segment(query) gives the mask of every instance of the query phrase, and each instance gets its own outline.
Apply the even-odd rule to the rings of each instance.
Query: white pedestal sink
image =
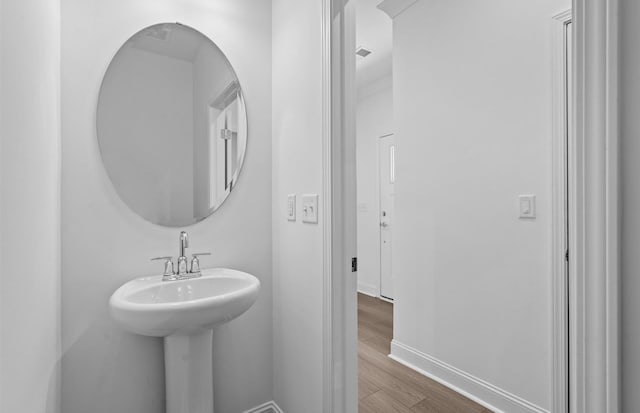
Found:
[[[110,298],[110,309],[112,317],[125,329],[131,332],[147,336],[164,337],[167,413],[213,413],[212,350],[212,328],[235,318],[249,309],[257,298],[260,287],[260,280],[249,274],[234,270],[220,268],[202,270],[202,277],[176,281],[162,281],[162,276],[154,276],[135,279],[123,285]]]

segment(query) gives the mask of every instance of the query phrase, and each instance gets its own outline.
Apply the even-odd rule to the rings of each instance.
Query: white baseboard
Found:
[[[379,293],[378,288],[376,285],[366,283],[358,282],[357,288],[359,293],[360,293],[373,297],[379,297]]]
[[[274,401],[271,401],[258,406],[244,412],[245,413],[283,413],[283,412],[280,408]]]
[[[383,296],[381,294],[380,296],[376,297],[381,300],[389,303],[394,304],[394,300]]]
[[[452,366],[420,351],[394,340],[391,344],[391,353],[389,357],[448,387],[472,400],[497,413],[549,413],[548,411],[536,405]]]

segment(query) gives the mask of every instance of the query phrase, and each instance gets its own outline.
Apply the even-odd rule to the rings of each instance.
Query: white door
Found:
[[[395,169],[395,142],[393,134],[379,138],[379,184],[380,206],[380,295],[385,298],[390,299],[394,298],[393,287],[392,244],[394,197]]]

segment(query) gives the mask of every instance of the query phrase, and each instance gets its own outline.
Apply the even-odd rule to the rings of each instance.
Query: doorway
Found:
[[[562,71],[558,90],[551,88],[553,51],[544,48],[543,37],[551,44],[549,24],[561,2],[546,2],[547,9],[528,10],[527,6],[506,6],[523,33],[530,29],[542,43],[527,45],[539,51],[534,59],[508,45],[511,38],[502,32],[501,38],[482,25],[494,18],[496,25],[504,24],[504,3],[491,10],[491,2],[466,4],[469,14],[486,17],[468,22],[478,35],[476,48],[469,46],[469,38],[439,22],[460,17],[446,2],[434,2],[439,6],[427,13],[422,1],[409,6],[401,21],[416,23],[408,32],[399,31],[407,50],[393,51],[392,110],[383,112],[394,114],[391,130],[378,139],[377,161],[379,208],[378,212],[380,264],[377,295],[360,289],[358,307],[360,340],[359,354],[362,406],[374,400],[396,406],[394,411],[435,408],[429,392],[420,400],[403,399],[394,389],[415,385],[399,379],[400,366],[443,386],[474,406],[467,411],[568,411],[568,283],[567,268],[569,176],[568,155],[570,77]],[[394,363],[396,373],[372,393],[371,376],[382,368],[371,361]],[[375,55],[376,49],[357,39],[356,63]],[[359,287],[368,267],[359,245],[370,241],[358,232]],[[485,49],[484,35],[515,54],[510,58]],[[567,34],[560,46],[565,64],[571,61]],[[417,38],[441,38],[441,44],[428,43],[424,48]],[[549,134],[556,122],[564,122],[561,136]],[[455,412],[455,397],[444,401],[442,408]],[[358,216],[371,210],[358,197]],[[369,350],[377,345],[378,357],[367,359]],[[368,116],[368,127],[382,116]],[[556,94],[564,96],[561,101],[552,104]],[[424,11],[424,24],[415,17]],[[371,327],[388,330],[373,334]],[[556,162],[557,148],[564,157]],[[429,64],[420,52],[429,53]],[[553,385],[544,379],[553,376]],[[424,387],[413,388],[418,394]]]
[[[569,186],[570,228],[569,283],[571,287],[569,300],[570,360],[568,368],[571,379],[571,413],[619,412],[619,291],[620,282],[618,238],[620,232],[619,195],[619,155],[618,120],[610,114],[617,114],[618,82],[618,39],[617,32],[618,8],[616,0],[574,0],[573,41],[573,79],[570,100],[572,107],[569,117],[574,127],[568,152],[570,168],[576,173],[574,182]],[[328,199],[327,217],[333,222],[339,222],[355,213],[355,199],[351,210],[350,197],[343,190],[355,188],[355,175],[347,167],[354,165],[352,158],[343,158],[341,150],[353,132],[352,103],[354,99],[349,85],[353,83],[352,61],[353,24],[353,1],[336,3],[325,0],[325,71],[332,74],[324,82],[326,113],[340,114],[334,118],[325,117],[325,125],[331,132],[325,134],[325,176],[332,176],[325,193]],[[355,283],[340,266],[344,264],[343,255],[355,253],[355,238],[350,231],[341,233],[331,229],[324,234],[328,247],[325,296],[325,339],[328,343],[325,361],[325,402],[335,412],[352,412],[358,409],[351,390],[357,380],[357,371],[351,358],[356,353],[351,340],[355,325]],[[397,15],[421,1],[386,1],[390,13]],[[558,364],[554,364],[553,385],[557,384],[555,380]],[[428,42],[443,40],[421,37]]]

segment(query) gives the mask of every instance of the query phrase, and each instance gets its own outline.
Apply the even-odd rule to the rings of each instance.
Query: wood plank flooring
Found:
[[[390,352],[390,343],[392,338],[393,304],[362,294],[358,294],[358,330],[359,344],[358,348],[359,392],[359,413],[491,413],[491,411],[448,388],[387,357]]]

